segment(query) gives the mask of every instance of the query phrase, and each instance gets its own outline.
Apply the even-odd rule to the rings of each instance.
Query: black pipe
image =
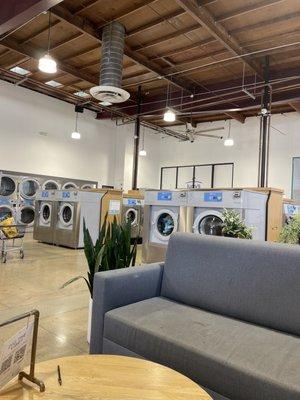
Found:
[[[132,190],[137,190],[138,166],[139,156],[139,152],[140,130],[140,117],[138,116],[135,121],[134,143],[133,165],[132,187]],[[141,109],[142,97],[141,86],[138,87],[137,98],[137,112],[139,116]]]

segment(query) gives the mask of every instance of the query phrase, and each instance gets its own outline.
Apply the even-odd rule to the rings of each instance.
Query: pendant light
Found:
[[[40,71],[47,73],[56,73],[57,71],[57,64],[53,57],[49,54],[50,50],[50,41],[51,21],[51,13],[49,10],[49,19],[48,38],[48,43],[47,52],[44,56],[39,59],[38,67]]]
[[[231,120],[229,120],[229,124],[228,135],[227,137],[224,141],[224,146],[228,146],[226,147],[232,146],[234,145],[234,141],[232,137],[231,139]]]
[[[145,149],[145,127],[143,127],[142,143],[142,147],[140,151],[139,150],[139,155],[144,157],[148,154],[147,153]]]
[[[78,112],[76,112],[75,125],[75,129],[71,134],[71,138],[73,139],[78,140],[81,138],[81,134],[78,131]]]
[[[174,122],[176,120],[176,116],[173,110],[169,107],[168,108],[169,101],[170,87],[168,82],[167,91],[166,106],[166,110],[164,114],[163,118],[165,122]]]

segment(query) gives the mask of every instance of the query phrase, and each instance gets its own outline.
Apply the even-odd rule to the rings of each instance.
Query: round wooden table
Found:
[[[40,393],[38,387],[32,386],[25,380],[21,384],[15,379],[0,391],[0,400],[26,400],[41,399],[58,400],[62,399],[99,400],[172,400],[211,400],[210,396],[195,383],[188,378],[173,370],[152,362],[134,358],[108,355],[89,355],[85,356],[67,357],[42,362],[36,365],[36,377],[44,381],[46,388],[45,392]],[[59,385],[57,369],[60,365],[62,385]]]

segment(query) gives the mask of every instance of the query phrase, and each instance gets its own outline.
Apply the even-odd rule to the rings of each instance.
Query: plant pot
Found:
[[[89,300],[88,316],[87,333],[87,341],[89,345],[90,343],[91,332],[91,328],[92,312],[93,300],[91,297]]]

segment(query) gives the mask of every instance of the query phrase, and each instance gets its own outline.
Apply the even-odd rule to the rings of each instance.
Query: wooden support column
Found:
[[[262,106],[260,120],[260,132],[259,155],[259,166],[258,183],[258,187],[268,187],[268,177],[269,155],[269,150],[270,128],[270,105],[271,107],[270,100],[269,73],[269,56],[266,56],[264,65],[263,69],[264,73],[264,80],[265,84],[262,101]]]
[[[137,117],[135,122],[134,141],[133,165],[132,186],[132,190],[136,190],[138,189],[137,185],[138,171],[139,151],[140,133],[140,118],[139,113],[140,115],[141,109],[142,95],[141,86],[138,87],[137,100]]]

